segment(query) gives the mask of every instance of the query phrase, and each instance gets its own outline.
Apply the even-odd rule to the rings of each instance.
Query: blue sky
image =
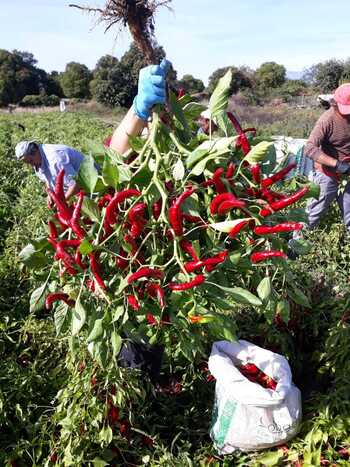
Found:
[[[350,56],[346,43],[350,45],[350,0],[172,0],[173,13],[164,8],[156,16],[156,36],[160,45],[164,47],[180,78],[185,73],[190,73],[206,82],[211,73],[220,67],[228,65],[246,65],[254,69],[265,61],[275,61],[284,65],[289,71],[300,71],[318,62],[331,58],[345,59]],[[119,58],[129,46],[131,39],[127,32],[117,35],[112,32],[105,34],[102,26],[94,27],[95,21],[93,17],[68,7],[69,1],[61,0],[1,0],[0,17],[0,47],[10,50],[15,49],[31,51],[38,61],[38,65],[48,71],[54,70],[62,71],[68,61],[77,61],[86,64],[91,70],[102,55],[113,54]],[[79,4],[103,5],[105,0],[71,0]]]

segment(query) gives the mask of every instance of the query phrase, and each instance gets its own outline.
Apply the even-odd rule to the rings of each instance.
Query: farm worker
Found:
[[[140,134],[147,124],[152,108],[155,104],[164,104],[166,99],[166,83],[165,79],[166,73],[170,65],[169,61],[163,59],[160,65],[151,65],[140,70],[138,86],[138,93],[135,98],[132,106],[120,124],[114,132],[109,145],[113,149],[122,154],[126,152],[130,147],[129,142],[129,135],[136,135]],[[30,165],[34,168],[35,173],[49,188],[53,189],[55,185],[55,181],[57,176],[63,168],[65,171],[65,196],[68,199],[79,191],[79,187],[74,178],[77,176],[84,155],[72,148],[64,145],[40,144],[34,141],[22,141],[16,145],[15,152],[17,159],[22,161]]]
[[[211,131],[212,132],[216,131],[217,127],[213,120],[212,118],[211,120],[211,114],[210,109],[205,109],[200,115],[199,123],[200,127],[198,131],[198,134],[202,134],[209,135]]]
[[[350,173],[350,83],[346,83],[338,87],[334,94],[334,105],[328,110],[321,115],[310,135],[304,149],[305,155],[314,161],[314,171],[312,175],[313,181],[320,186],[320,194],[319,199],[314,199],[310,201],[307,207],[308,221],[308,226],[311,230],[317,226],[321,218],[326,212],[333,201],[337,200],[341,211],[346,228],[350,231],[350,181],[345,185],[343,193],[338,192],[339,186],[342,176],[348,176]]]
[[[80,165],[85,156],[73,148],[64,145],[50,144],[41,144],[35,141],[22,141],[16,145],[15,152],[16,158],[32,166],[38,178],[44,182],[49,189],[54,189],[56,178],[60,171],[64,168],[65,174],[64,182],[65,188],[65,197],[68,199],[79,191],[79,187],[74,178],[78,173]]]
[[[109,146],[121,154],[125,153],[130,148],[129,141],[129,135],[140,135],[146,126],[151,114],[152,107],[157,104],[164,104],[166,101],[166,74],[171,64],[168,60],[163,59],[159,65],[151,65],[141,69],[139,75],[138,88],[138,92],[133,102],[133,104],[120,124],[113,133]]]

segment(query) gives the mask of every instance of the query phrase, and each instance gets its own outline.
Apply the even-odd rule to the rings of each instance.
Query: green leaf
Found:
[[[102,172],[103,182],[108,186],[112,186],[110,187],[116,188],[119,182],[119,173],[118,166],[115,164],[113,162],[109,156],[105,156],[104,161]]]
[[[239,303],[246,304],[250,304],[256,306],[261,306],[262,304],[261,300],[249,291],[240,287],[235,287],[231,289],[230,296],[232,299]]]
[[[144,187],[148,186],[152,178],[153,174],[148,167],[145,167],[132,178],[132,184],[135,185],[144,186]]]
[[[279,464],[280,460],[282,460],[284,456],[282,452],[278,450],[276,451],[272,451],[265,454],[258,458],[258,460],[263,466],[270,467],[277,467]]]
[[[102,429],[99,433],[99,441],[108,445],[110,444],[113,438],[113,434],[112,430],[110,426],[106,426],[102,428]],[[105,463],[104,463],[103,465],[109,465]],[[101,465],[103,464],[99,464],[97,465]]]
[[[113,330],[111,334],[111,343],[113,351],[113,355],[114,359],[119,353],[121,348],[122,343],[122,339],[119,334],[115,331]]]
[[[122,166],[120,166],[118,167],[119,171],[119,183],[128,182],[130,181],[132,177],[132,173],[130,169],[128,167]]]
[[[54,321],[56,333],[57,337],[62,331],[67,330],[71,316],[70,309],[67,304],[61,302],[56,308],[54,315]]]
[[[95,166],[95,163],[93,157],[89,155],[86,155],[80,166],[77,178],[78,185],[86,191],[90,193],[90,194],[94,192],[95,188],[98,178],[98,172]]]
[[[100,222],[101,220],[100,213],[97,204],[92,200],[90,198],[84,197],[82,208],[82,212],[88,217],[92,220],[96,222]]]
[[[78,334],[85,323],[86,319],[86,311],[80,300],[80,298],[78,298],[75,303],[75,307],[72,313],[72,335],[74,336]]]
[[[309,198],[313,198],[318,199],[320,195],[320,187],[319,185],[315,183],[310,181],[307,186],[309,187],[309,191],[304,195],[303,199]]]
[[[251,164],[255,164],[262,161],[266,160],[274,154],[275,155],[276,153],[274,145],[274,143],[272,142],[263,141],[253,147],[245,157],[244,160],[250,163]]]
[[[230,95],[230,88],[232,80],[232,71],[230,68],[225,75],[219,80],[217,85],[210,99],[209,104],[209,108],[213,117],[221,112],[226,110],[228,104],[228,100]]]
[[[262,279],[257,288],[257,293],[260,299],[264,301],[265,300],[266,300],[270,297],[271,293],[271,282],[270,277],[266,277]]]
[[[138,136],[129,135],[128,138],[130,146],[134,152],[138,153],[141,152],[146,142],[145,138]]]
[[[19,254],[20,261],[24,263],[28,268],[33,269],[41,269],[48,264],[49,260],[43,252],[36,250],[33,244],[28,244],[23,248]]]
[[[294,287],[293,289],[288,289],[287,292],[288,296],[296,303],[305,307],[310,308],[311,308],[311,305],[308,298],[307,297],[299,288]]]
[[[109,464],[103,460],[99,458],[95,457],[92,461],[94,467],[105,467],[109,465],[111,464]]]
[[[45,305],[45,300],[48,293],[47,287],[47,283],[46,283],[41,286],[32,292],[30,299],[30,312],[34,312],[39,311],[43,309]]]
[[[103,335],[103,318],[99,318],[101,319],[96,319],[93,328],[90,333],[87,339],[87,343],[90,343],[96,340]]]
[[[79,247],[79,250],[82,255],[87,255],[93,251],[93,247],[90,242],[86,239],[84,239],[81,243]]]
[[[222,111],[216,115],[215,119],[218,126],[224,133],[226,137],[230,136],[234,136],[236,135],[236,131],[227,115],[227,111]]]
[[[276,311],[280,316],[284,323],[288,323],[288,322],[290,318],[290,305],[288,301],[289,300],[282,299],[284,300],[280,300],[277,302]]]
[[[195,120],[200,117],[201,112],[205,110],[207,108],[203,105],[195,102],[190,102],[184,106],[183,109],[184,115],[187,121]]]
[[[199,162],[203,160],[206,156],[210,156],[210,159],[223,155],[232,150],[233,143],[237,140],[237,136],[232,137],[224,137],[205,141],[198,146],[188,157],[186,161],[186,167],[190,168]]]

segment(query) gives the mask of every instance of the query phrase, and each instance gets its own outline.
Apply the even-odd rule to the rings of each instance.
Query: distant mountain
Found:
[[[303,73],[302,71],[287,71],[287,78],[289,79],[293,79],[297,80],[298,79],[302,79]]]

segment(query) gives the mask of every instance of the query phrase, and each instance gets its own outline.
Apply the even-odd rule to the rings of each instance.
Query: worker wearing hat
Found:
[[[350,181],[346,184],[343,192],[339,193],[339,184],[342,178],[350,176],[350,83],[346,83],[338,87],[334,93],[334,103],[331,108],[322,114],[311,133],[304,149],[305,155],[314,161],[313,181],[320,186],[320,195],[318,199],[311,200],[307,207],[308,221],[309,228],[313,228],[317,226],[321,218],[327,211],[331,203],[335,200],[338,202],[343,218],[345,225],[350,232]]]
[[[139,135],[147,124],[152,108],[155,104],[164,104],[166,99],[165,78],[170,62],[164,59],[159,65],[152,65],[141,69],[139,76],[138,91],[132,106],[112,136],[109,146],[120,154],[124,154],[130,147],[129,140],[129,135]],[[63,168],[65,172],[64,183],[66,199],[68,199],[80,190],[75,178],[78,174],[81,163],[84,159],[84,155],[72,148],[64,145],[48,144],[41,144],[35,141],[22,141],[16,145],[15,152],[16,158],[32,166],[36,174],[50,189],[54,188],[57,176]]]
[[[213,118],[212,118],[210,109],[209,108],[201,112],[199,120],[199,125],[200,127],[198,131],[198,134],[203,134],[208,135],[213,132],[217,130],[217,126]]]

